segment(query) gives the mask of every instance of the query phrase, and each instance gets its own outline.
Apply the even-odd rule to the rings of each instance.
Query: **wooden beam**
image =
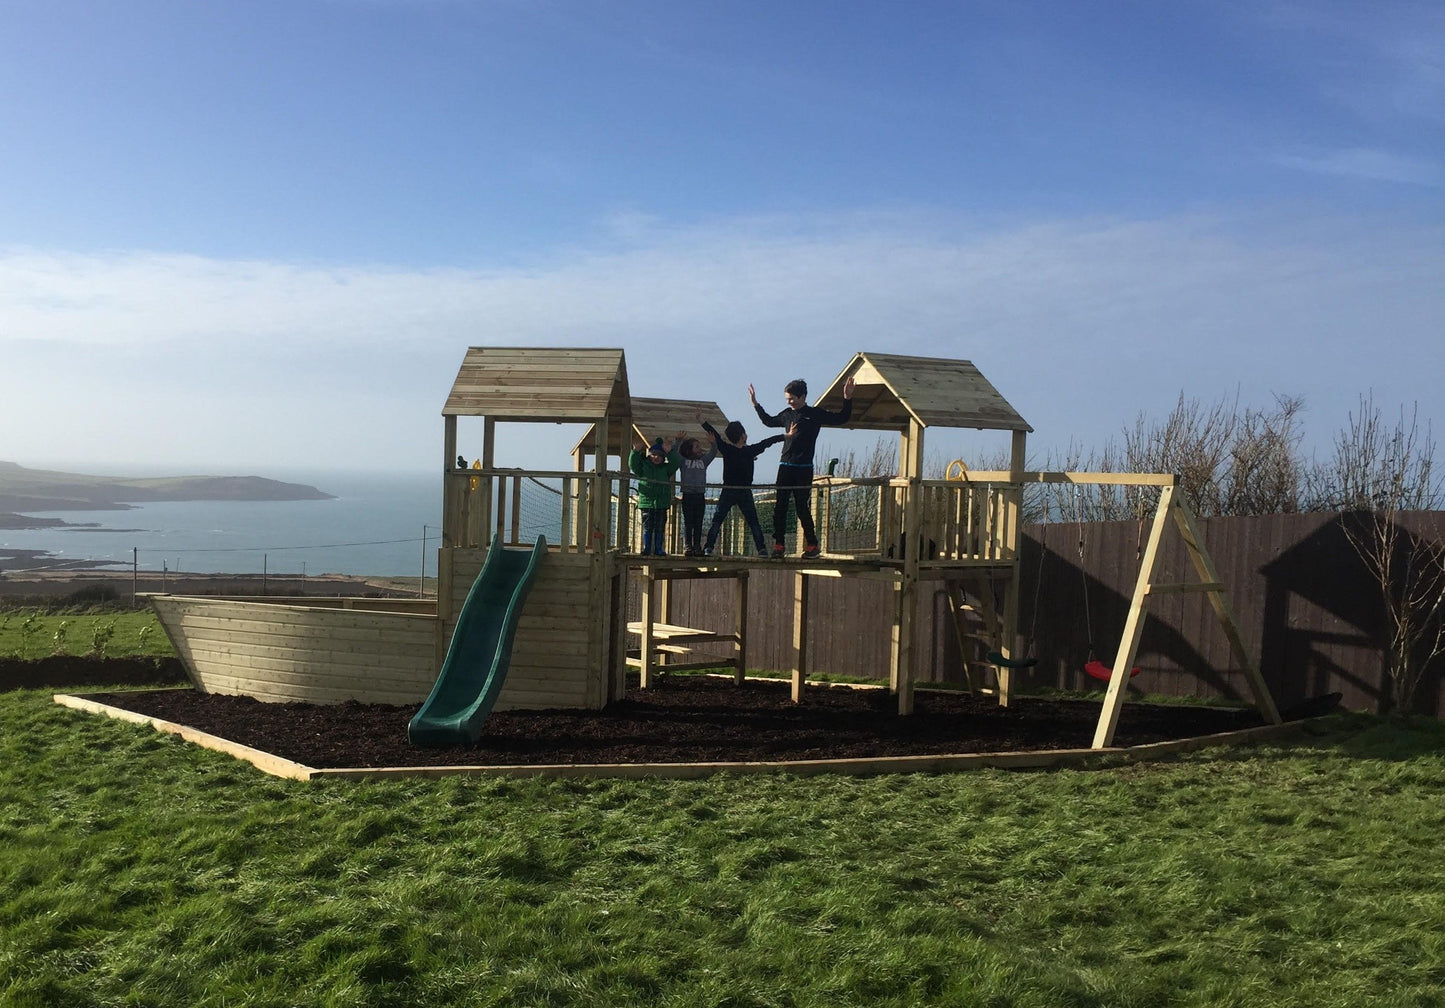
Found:
[[[1023,471],[1016,474],[1010,470],[969,470],[964,473],[963,481],[973,483],[1071,483],[1083,485],[1175,486],[1178,478],[1172,474],[1157,474],[1098,472],[1043,471]]]
[[[1160,584],[1148,586],[1148,594],[1153,595],[1175,594],[1199,592],[1219,592],[1224,590],[1225,586],[1222,582],[1211,581],[1209,582]]]

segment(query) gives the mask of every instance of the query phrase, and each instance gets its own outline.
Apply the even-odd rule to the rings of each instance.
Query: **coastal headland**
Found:
[[[0,461],[0,530],[55,528],[93,528],[95,523],[71,522],[47,513],[62,512],[124,511],[146,502],[213,501],[286,501],[335,499],[333,495],[310,485],[286,482],[255,476],[196,476],[150,477],[103,476],[26,468],[10,461]],[[36,568],[47,555],[44,551],[0,548],[0,573]],[[65,563],[66,570],[49,572],[50,579],[63,578],[80,570],[115,566],[105,562],[78,560]],[[55,584],[31,586],[55,589]],[[6,579],[12,588],[16,583],[12,578]]]
[[[35,512],[126,510],[140,503],[163,501],[277,501],[334,499],[332,495],[310,485],[286,482],[255,476],[195,476],[149,477],[99,476],[27,468],[12,462],[0,461],[0,529],[55,527],[70,524],[53,517],[34,518]]]

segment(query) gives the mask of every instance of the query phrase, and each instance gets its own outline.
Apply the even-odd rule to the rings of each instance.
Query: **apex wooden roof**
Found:
[[[657,437],[670,437],[680,430],[688,436],[707,437],[696,417],[700,408],[704,418],[721,432],[728,419],[716,402],[676,399],[634,397],[631,401],[631,429],[627,431],[609,426],[608,452],[625,456],[632,448],[634,438],[650,441]],[[573,447],[574,455],[580,450],[589,453],[595,451],[594,441],[596,434],[594,424]]]
[[[481,416],[507,421],[564,422],[595,422],[605,417],[614,420],[630,418],[631,403],[623,350],[615,348],[515,348],[469,347],[442,411],[443,416]]]
[[[867,352],[858,352],[816,403],[829,410],[841,409],[843,385],[850,376],[856,380],[850,428],[906,431],[912,418],[924,426],[1007,430],[1031,432],[1032,428],[1014,409],[970,361]]]

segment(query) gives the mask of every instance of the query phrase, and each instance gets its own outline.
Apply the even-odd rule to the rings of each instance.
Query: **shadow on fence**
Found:
[[[1339,691],[1348,709],[1386,710],[1392,700],[1380,648],[1386,622],[1378,585],[1350,545],[1338,513],[1199,519],[1200,533],[1225,585],[1247,651],[1260,668],[1278,705],[1284,708],[1313,696]],[[1090,655],[1110,665],[1126,620],[1140,566],[1140,548],[1147,530],[1127,522],[1036,524],[1025,529],[1020,568],[1020,632],[1023,648],[1039,660],[1035,668],[1014,678],[1021,688],[1102,689],[1104,684],[1083,674]],[[1248,702],[1248,684],[1203,593],[1180,593],[1152,598],[1130,692]],[[892,587],[873,580],[818,578],[810,612],[810,671],[871,677],[887,675]],[[749,666],[785,670],[792,661],[792,578],[782,571],[758,570],[749,593]],[[924,585],[913,674],[918,682],[963,682],[962,659],[943,591]],[[698,582],[678,585],[672,590],[673,621],[693,626],[728,625],[731,603],[721,588]],[[1445,539],[1445,512],[1402,514],[1405,544]],[[1179,538],[1167,536],[1154,580],[1197,580]],[[1445,663],[1438,658],[1423,676],[1414,707],[1420,713],[1439,715]]]

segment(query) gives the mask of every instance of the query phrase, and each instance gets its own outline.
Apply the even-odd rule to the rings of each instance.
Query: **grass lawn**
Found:
[[[0,610],[0,658],[31,660],[55,654],[112,657],[166,657],[175,654],[153,610],[148,607],[136,610],[96,607],[81,607],[74,611],[54,612],[31,607]]]
[[[1184,756],[1167,763],[1066,770],[857,777],[723,776],[697,781],[562,781],[461,778],[366,783],[281,781],[167,735],[58,707],[45,690],[0,693],[0,1006],[663,1005],[1410,1006],[1445,1005],[1445,887],[1438,856],[1445,825],[1445,731],[1437,724],[1408,728],[1350,715],[1306,741]]]

